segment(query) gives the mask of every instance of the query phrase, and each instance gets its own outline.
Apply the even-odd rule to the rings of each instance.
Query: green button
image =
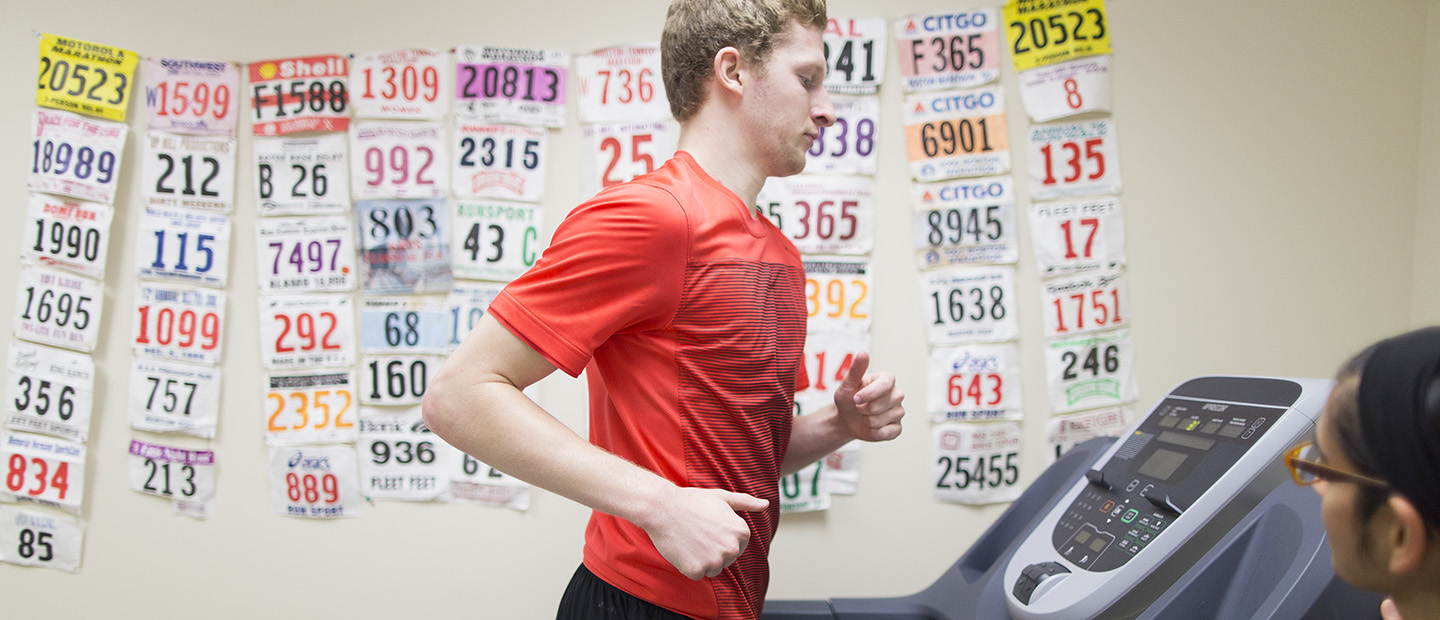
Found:
[[[1123,523],[1130,523],[1139,515],[1138,510],[1132,509],[1126,512],[1121,518]]]

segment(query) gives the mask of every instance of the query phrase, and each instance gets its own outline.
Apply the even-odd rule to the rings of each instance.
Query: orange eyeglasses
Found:
[[[1356,473],[1345,471],[1320,462],[1320,452],[1313,442],[1305,442],[1294,447],[1285,454],[1284,460],[1296,484],[1306,486],[1321,480],[1332,482],[1346,481],[1389,489],[1390,485],[1378,479]]]

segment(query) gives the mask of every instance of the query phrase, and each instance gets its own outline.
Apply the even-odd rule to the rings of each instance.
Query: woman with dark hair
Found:
[[[1318,425],[1315,442],[1298,445],[1285,458],[1298,484],[1312,484],[1322,498],[1322,519],[1328,535],[1336,575],[1356,587],[1388,594],[1381,613],[1387,620],[1403,616],[1409,620],[1440,619],[1440,327],[1429,327],[1384,340],[1363,351],[1343,365]]]

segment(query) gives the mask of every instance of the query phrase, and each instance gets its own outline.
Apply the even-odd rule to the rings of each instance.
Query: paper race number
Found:
[[[349,125],[348,60],[340,54],[261,61],[249,64],[249,86],[252,94],[251,107],[254,113],[252,125],[255,136],[273,136],[305,131],[329,132],[346,130]]]
[[[99,280],[104,279],[111,223],[114,216],[114,208],[104,204],[74,200],[32,192],[28,203],[26,231],[21,246],[22,261],[65,270]]]
[[[1129,426],[1131,417],[1127,408],[1116,407],[1069,415],[1059,416],[1049,419],[1046,432],[1048,449],[1047,461],[1052,463],[1076,445],[1093,438],[1104,436],[1120,437]]]
[[[439,123],[423,123],[392,121],[359,121],[350,127],[352,197],[357,200],[392,198],[443,198],[449,183],[449,166],[443,128]]]
[[[995,81],[999,75],[999,38],[996,30],[997,16],[993,8],[968,12],[948,12],[903,16],[895,24],[897,51],[904,92],[930,91],[956,87],[972,87]]]
[[[278,370],[317,367],[349,366],[355,363],[355,324],[351,296],[343,293],[324,293],[320,294],[265,296],[260,297],[260,318],[262,363],[265,368]]]
[[[1052,411],[1058,414],[1134,402],[1139,396],[1133,360],[1133,346],[1128,328],[1115,331],[1049,341],[1046,346],[1047,380]]]
[[[868,332],[872,319],[872,299],[873,279],[870,273],[870,262],[868,258],[851,258],[831,257],[804,261],[808,332],[838,331],[843,332]]]
[[[449,486],[443,464],[437,457],[437,439],[421,420],[421,409],[417,406],[395,413],[382,409],[362,407],[360,411],[360,446],[365,455],[360,464],[361,490],[370,499],[417,500],[432,500],[440,496]]]
[[[73,573],[79,571],[83,539],[83,530],[78,521],[72,518],[25,510],[9,506],[0,506],[0,561],[21,565],[49,568]]]
[[[348,147],[345,134],[332,134],[309,138],[277,138],[255,137],[252,142],[256,158],[256,194],[259,199],[259,213],[263,216],[293,214],[335,214],[348,213],[350,209],[348,164],[346,155]]]
[[[352,443],[359,437],[356,424],[358,403],[354,393],[355,373],[348,369],[332,371],[322,371],[291,373],[272,373],[265,377],[266,440],[269,445],[289,445],[335,443]]]
[[[221,375],[220,369],[176,362],[164,362],[137,358],[133,360],[130,378],[128,416],[131,428],[155,432],[176,432],[213,439],[218,423]]]
[[[1006,25],[1007,39],[1015,69],[1021,71],[1079,57],[1110,53],[1109,32],[1103,0],[1078,0],[1061,3],[1047,2],[1043,0],[1007,0],[1003,9],[1003,17]]]
[[[886,21],[882,18],[830,18],[822,35],[827,68],[824,86],[832,94],[874,94],[883,81],[885,65]]]
[[[340,291],[354,290],[358,279],[357,256],[352,220],[348,215],[263,219],[257,223],[257,265],[260,290],[267,293],[292,292]]]
[[[564,126],[570,52],[561,50],[524,48],[463,46],[456,49],[457,84],[456,93],[456,118],[466,122],[509,123],[557,128]]]
[[[354,447],[349,445],[330,446],[272,447],[269,467],[271,504],[274,511],[281,515],[311,518],[358,517],[362,511],[363,501],[359,489],[357,456]]]
[[[170,499],[201,503],[207,502],[213,498],[215,489],[215,455],[213,451],[192,450],[131,440],[129,448],[129,484],[131,490]]]
[[[145,134],[145,153],[142,162],[142,178],[141,189],[147,205],[161,207],[178,207],[227,213],[233,210],[235,184],[236,140],[230,136],[185,136],[152,131]]]
[[[538,205],[507,203],[495,201],[462,201],[457,202],[453,246],[459,250],[453,253],[453,272],[456,277],[503,281],[513,280],[535,264],[542,249],[539,234],[542,212]]]
[[[452,189],[458,198],[492,198],[533,202],[539,202],[543,194],[545,182],[546,142],[546,129],[509,125],[489,125],[467,124],[458,126],[455,133],[456,147]]]
[[[32,160],[27,183],[29,190],[64,195],[90,201],[111,204],[114,198],[128,128],[125,124],[91,119],[65,112],[36,109],[32,115],[31,132]]]
[[[928,326],[927,335],[931,345],[961,344],[973,342],[996,342],[1016,339],[1018,333],[1018,323],[1015,311],[1014,268],[1008,266],[949,268],[922,274]]]
[[[1044,299],[1045,334],[1047,338],[1112,329],[1128,324],[1128,299],[1123,271],[1056,278],[1043,283]]]
[[[578,110],[581,123],[612,123],[660,121],[672,118],[661,75],[659,46],[655,44],[607,47],[578,57],[575,63],[578,82]]]
[[[133,51],[87,41],[62,37],[48,33],[40,35],[39,56],[39,70],[36,99],[37,105],[82,113],[115,121],[125,121],[139,56]]]
[[[208,213],[185,209],[146,206],[137,223],[135,247],[135,269],[140,278],[152,280],[174,281],[211,287],[224,287],[227,281],[230,237],[230,218],[222,213]]]
[[[873,246],[875,211],[874,180],[866,177],[851,177],[802,175],[769,179],[757,198],[758,207],[783,232],[790,238],[800,252],[808,254],[840,254],[851,255],[868,254]]]
[[[446,299],[446,308],[449,318],[449,349],[457,347],[485,314],[489,305],[499,294],[504,285],[495,283],[456,281]]]
[[[449,321],[439,299],[430,298],[396,297],[363,298],[361,309],[361,350],[365,352],[392,353],[444,353],[448,347]]]
[[[419,405],[428,383],[428,377],[438,370],[444,359],[440,356],[416,355],[391,355],[387,356],[365,356],[363,360],[362,384],[360,403],[367,405]]]
[[[233,136],[236,132],[240,94],[239,87],[239,69],[235,63],[202,59],[162,58],[145,58],[142,74],[145,80],[145,103],[147,128],[152,131],[202,135]]]
[[[426,49],[401,49],[357,54],[350,69],[349,82],[353,88],[354,113],[357,118],[374,118],[420,120],[441,120],[446,112],[447,94],[441,77],[448,65],[448,56],[438,51]]]
[[[15,336],[21,339],[86,352],[93,351],[97,342],[103,306],[103,284],[94,280],[38,267],[26,267],[21,270],[15,309]]]
[[[935,445],[934,494],[937,500],[965,504],[981,504],[1012,501],[1018,497],[1023,487],[1019,483],[1019,471],[1022,443],[1021,425],[1017,422],[995,422],[991,423],[950,423],[935,425],[934,430]]]
[[[903,102],[906,143],[910,174],[914,180],[926,182],[952,178],[1002,174],[1010,171],[1011,162],[1007,123],[1002,90],[995,85],[976,89],[907,96]]]
[[[135,355],[154,358],[212,365],[220,363],[225,299],[225,291],[145,284],[141,284],[136,293],[136,308],[132,323],[132,345]]]
[[[856,354],[870,350],[870,337],[868,332],[820,332],[807,335],[802,366],[802,382],[808,387],[795,393],[795,415],[807,415],[833,402],[834,393],[849,371]]]
[[[356,202],[354,215],[361,246],[360,290],[367,294],[410,294],[448,291],[451,281],[450,213],[444,199],[430,200],[389,200]]]
[[[1031,236],[1039,272],[1042,278],[1060,275],[1082,274],[1116,270],[1126,265],[1125,240],[1121,205],[1118,198],[1098,198],[1087,200],[1047,203],[1033,203],[1030,210]]]
[[[934,347],[930,354],[928,389],[929,412],[932,421],[1018,420],[1023,417],[1018,346],[1013,343]]]
[[[83,444],[25,433],[11,432],[3,435],[3,441],[0,445],[0,461],[5,467],[4,487],[0,489],[0,501],[39,503],[78,514],[83,504],[86,448]]]
[[[1018,236],[1015,220],[1013,182],[1009,175],[929,184],[912,184],[912,200],[917,209],[913,215],[913,235],[919,266],[923,269],[955,265],[1014,263],[1018,257]]]
[[[671,121],[605,125],[588,125],[583,128],[581,166],[581,194],[588,197],[601,190],[653,171],[674,155],[678,139],[678,125]]]
[[[1122,189],[1114,122],[1110,118],[1091,121],[1040,125],[1032,126],[1028,134],[1028,151],[1030,186],[1033,200],[1045,200],[1091,194],[1118,194]]]
[[[1111,86],[1110,55],[1087,57],[1063,62],[1022,72],[1019,77],[1022,99],[1027,113],[1034,122],[1044,122],[1089,112],[1107,112],[1111,110]]]
[[[90,356],[12,341],[7,357],[5,428],[44,434],[82,443],[87,439],[92,411],[95,368]]]

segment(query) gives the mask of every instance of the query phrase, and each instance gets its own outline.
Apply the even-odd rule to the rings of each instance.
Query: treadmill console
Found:
[[[1149,576],[1233,500],[1264,470],[1276,466],[1283,452],[1311,431],[1330,389],[1330,381],[1231,377],[1215,377],[1192,380],[1175,388],[1102,455],[1020,545],[1006,569],[1007,604],[1013,617],[1021,619],[1093,617]]]

